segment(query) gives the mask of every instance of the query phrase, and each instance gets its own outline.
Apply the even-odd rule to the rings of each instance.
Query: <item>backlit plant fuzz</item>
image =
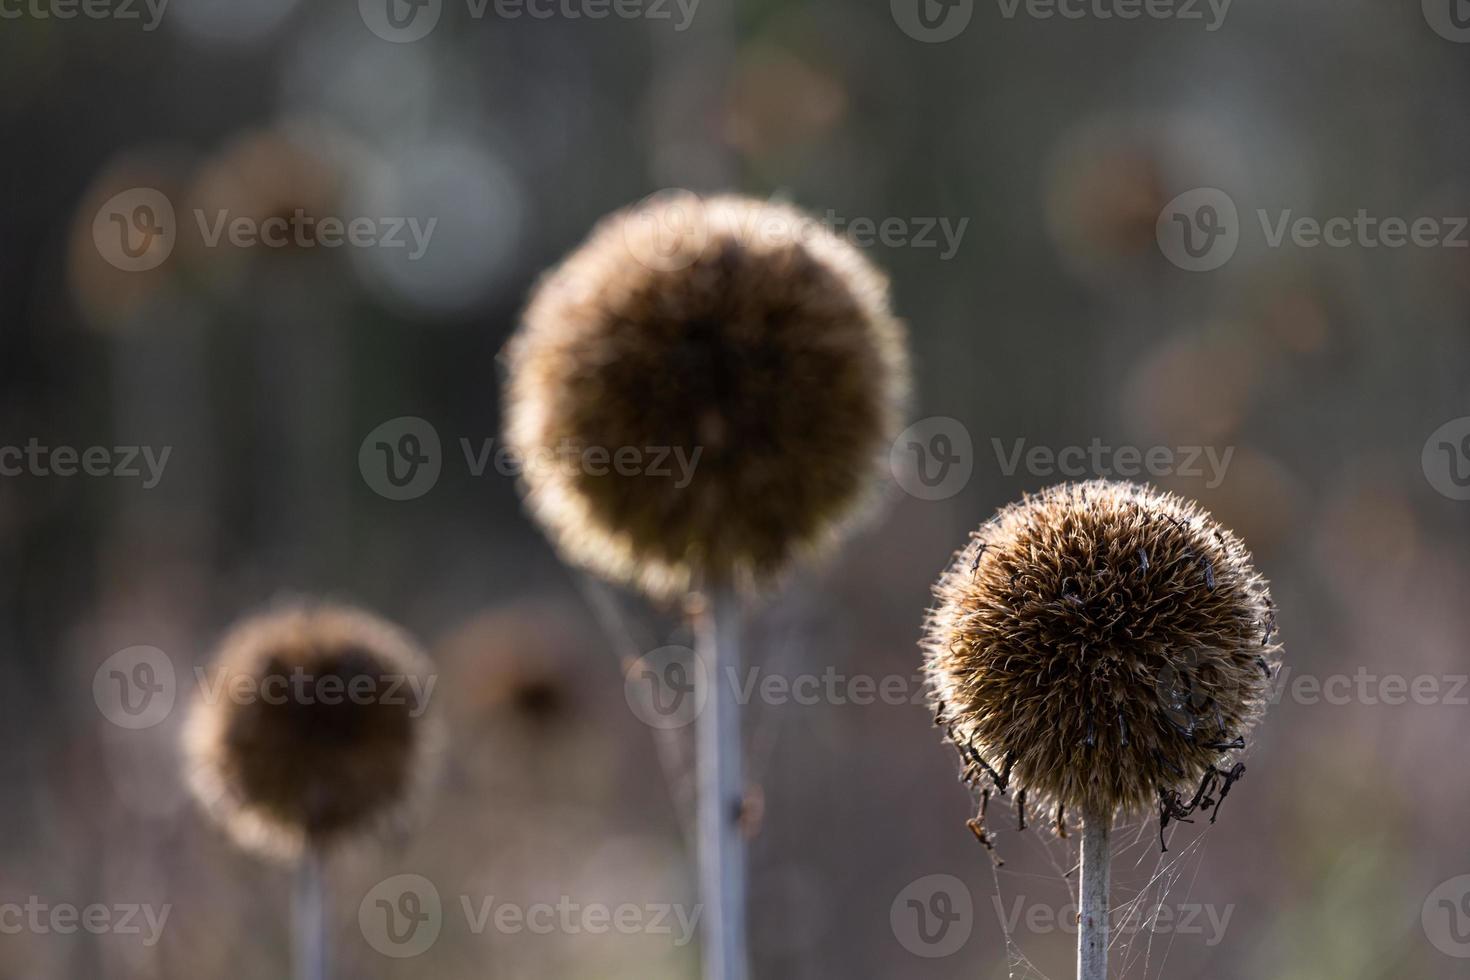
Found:
[[[923,647],[939,723],[960,751],[969,783],[985,794],[1018,789],[1020,809],[1065,833],[1067,811],[1112,812],[1128,815],[1157,807],[1163,823],[1218,805],[1245,767],[1230,760],[1264,708],[1279,656],[1271,598],[1243,543],[1195,505],[1141,484],[1097,481],[1057,486],[1003,509],[973,534],[934,588],[938,603],[929,616]],[[988,842],[983,826],[972,821],[977,836]]]
[[[805,214],[784,205],[739,198],[665,194],[607,218],[536,290],[508,352],[507,436],[523,463],[527,502],[569,560],[663,596],[693,585],[749,587],[771,578],[794,557],[826,545],[866,499],[900,421],[909,378],[903,327],[890,312],[887,280],[863,255]]]
[[[306,847],[324,848],[346,838],[390,825],[422,792],[431,775],[436,729],[427,709],[431,665],[411,639],[398,628],[370,614],[346,606],[293,606],[248,618],[230,629],[199,691],[185,732],[190,784],[197,797],[243,848],[292,859]]]

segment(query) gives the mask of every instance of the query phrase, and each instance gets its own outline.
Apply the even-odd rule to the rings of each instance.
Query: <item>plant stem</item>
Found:
[[[297,980],[327,980],[328,972],[327,941],[326,943],[323,855],[316,847],[306,845],[297,868],[293,899],[294,955],[294,974]]]
[[[746,944],[746,883],[745,850],[741,817],[744,794],[739,708],[735,683],[726,676],[739,671],[739,602],[731,591],[719,588],[708,595],[697,626],[697,652],[710,687],[698,723],[698,837],[705,925],[703,952],[705,980],[746,980],[749,971]]]
[[[1107,961],[1110,929],[1109,916],[1110,838],[1113,813],[1089,810],[1084,812],[1081,851],[1077,980],[1107,980]]]

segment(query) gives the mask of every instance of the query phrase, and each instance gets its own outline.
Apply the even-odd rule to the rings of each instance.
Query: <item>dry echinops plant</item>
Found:
[[[613,214],[539,284],[508,351],[507,440],[524,462],[526,501],[568,560],[662,596],[694,586],[755,586],[774,577],[793,557],[828,544],[867,497],[900,420],[909,382],[903,327],[890,311],[887,278],[853,247],[793,207],[731,196],[701,200],[687,193]],[[596,467],[566,456],[591,451],[602,455]],[[617,454],[635,454],[642,469],[622,467]],[[650,469],[655,459],[663,459],[663,474]]]
[[[978,789],[1019,789],[1021,807],[1031,806],[1064,833],[1067,810],[1132,815],[1157,806],[1162,825],[1197,808],[1217,807],[1245,767],[1229,763],[1265,707],[1279,652],[1269,591],[1242,542],[1196,505],[1143,485],[1093,481],[1054,487],[1002,509],[980,528],[937,582],[923,646],[938,722],[960,751],[968,780]]]

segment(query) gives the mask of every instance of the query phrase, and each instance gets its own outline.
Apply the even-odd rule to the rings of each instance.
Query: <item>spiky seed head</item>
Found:
[[[243,848],[291,860],[306,847],[327,847],[344,839],[392,825],[420,798],[432,775],[437,729],[428,705],[430,664],[411,638],[390,623],[358,609],[333,605],[294,605],[247,618],[228,631],[191,711],[185,734],[190,786],[198,798]]]
[[[1175,792],[1187,800],[1251,728],[1264,708],[1279,653],[1269,592],[1242,542],[1194,504],[1137,483],[1094,481],[1054,487],[1002,509],[976,532],[939,579],[922,646],[939,720],[977,777],[987,768],[1026,792],[1028,802],[1048,810],[1137,813]]]
[[[528,305],[521,330],[508,348],[507,437],[523,463],[527,502],[568,559],[661,596],[683,591],[697,578],[707,584],[757,585],[796,557],[830,542],[875,484],[877,465],[899,426],[908,374],[903,328],[890,312],[886,278],[863,256],[810,217],[789,206],[727,196],[705,200],[683,194],[661,197],[603,220],[585,243],[542,281]]]

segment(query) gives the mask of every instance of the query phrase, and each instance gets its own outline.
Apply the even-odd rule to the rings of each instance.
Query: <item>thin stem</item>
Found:
[[[697,637],[698,654],[710,689],[698,721],[698,819],[702,901],[704,905],[705,934],[703,950],[705,980],[746,980],[749,971],[746,944],[746,884],[745,849],[741,821],[744,794],[739,707],[733,675],[740,669],[739,642],[740,608],[734,595],[727,590],[716,590],[711,593],[699,618]]]
[[[1113,820],[1111,812],[1084,811],[1081,850],[1077,980],[1107,980],[1107,960],[1109,940],[1109,915],[1110,837]]]
[[[308,845],[304,850],[297,868],[293,901],[294,975],[297,980],[328,980],[328,961],[325,922],[323,855],[317,848]]]

